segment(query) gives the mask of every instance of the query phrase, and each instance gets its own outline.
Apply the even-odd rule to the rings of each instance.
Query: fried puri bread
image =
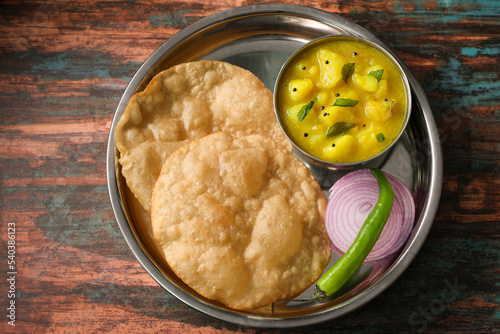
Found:
[[[126,180],[128,186],[147,211],[150,211],[151,192],[163,162],[177,148],[190,141],[218,131],[239,134],[255,133],[264,135],[291,149],[291,145],[281,131],[274,113],[272,94],[257,77],[245,69],[223,62],[206,60],[180,64],[158,74],[153,78],[144,91],[133,95],[129,101],[116,127],[115,134],[116,145],[120,152],[120,163],[122,167],[122,174]]]
[[[165,162],[153,189],[151,214],[153,234],[164,254],[166,260],[176,275],[202,296],[222,303],[233,309],[246,310],[263,307],[279,299],[288,299],[296,296],[316,281],[329,261],[331,254],[331,246],[324,224],[324,214],[327,201],[319,185],[307,167],[287,150],[272,140],[260,135],[235,136],[220,132],[193,141],[175,151]]]

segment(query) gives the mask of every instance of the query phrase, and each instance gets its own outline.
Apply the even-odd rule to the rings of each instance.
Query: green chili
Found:
[[[362,226],[356,238],[351,246],[347,251],[317,282],[314,298],[327,296],[331,295],[340,289],[353,275],[359,268],[372,249],[379,237],[388,219],[392,209],[394,198],[392,186],[383,173],[378,169],[372,168],[371,172],[378,182],[379,190],[378,200],[373,209],[368,216]]]

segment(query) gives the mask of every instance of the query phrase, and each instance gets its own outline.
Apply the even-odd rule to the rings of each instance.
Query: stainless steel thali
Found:
[[[414,194],[416,205],[416,222],[410,238],[400,253],[393,258],[365,264],[349,286],[327,301],[317,302],[300,300],[312,296],[311,288],[293,301],[276,302],[272,307],[246,312],[232,310],[222,305],[199,296],[175,276],[163,259],[159,250],[153,241],[147,216],[129,193],[120,171],[113,135],[116,125],[130,97],[143,89],[155,74],[178,63],[202,59],[222,60],[246,68],[259,77],[271,91],[281,66],[291,54],[305,43],[323,36],[342,34],[362,37],[383,45],[373,34],[342,17],[320,10],[302,6],[281,4],[263,4],[236,8],[220,12],[198,21],[171,37],[147,59],[130,82],[117,108],[110,132],[107,156],[107,175],[110,198],[117,222],[126,241],[140,263],[159,284],[183,302],[204,313],[223,320],[246,326],[285,328],[310,325],[339,317],[363,305],[381,293],[397,279],[409,265],[418,252],[426,238],[435,217],[440,196],[442,180],[442,156],[438,134],[430,107],[422,88],[404,64],[400,62],[410,82],[414,103],[409,125],[402,138],[394,148],[381,168],[400,178]],[[324,183],[326,177],[333,182],[340,174],[325,174],[316,169],[315,176]],[[332,262],[338,259],[339,255],[333,255]]]

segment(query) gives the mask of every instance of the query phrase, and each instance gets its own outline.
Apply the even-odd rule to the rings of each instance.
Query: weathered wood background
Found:
[[[121,332],[220,333],[235,332],[264,333],[281,331],[245,328],[214,319],[188,307],[161,288],[136,261],[120,233],[108,200],[105,171],[106,142],[113,113],[128,82],[144,60],[172,34],[206,16],[228,8],[268,1],[154,1],[41,1],[2,1],[0,5],[0,209],[1,226],[0,249],[0,332],[53,333]],[[398,54],[424,87],[443,138],[444,166],[443,192],[434,225],[420,253],[401,277],[379,297],[348,315],[325,324],[294,330],[299,333],[320,332],[492,332],[499,329],[499,232],[500,226],[499,133],[499,95],[500,5],[496,0],[458,1],[415,0],[405,1],[381,1],[342,0],[333,2],[292,0],[284,2],[308,5],[341,15],[372,31]],[[15,327],[8,325],[9,290],[8,273],[8,223],[16,223],[16,242]]]

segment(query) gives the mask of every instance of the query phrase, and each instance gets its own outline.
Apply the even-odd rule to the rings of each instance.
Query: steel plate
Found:
[[[291,54],[305,43],[326,35],[345,35],[360,36],[386,47],[374,35],[355,24],[337,15],[309,7],[283,4],[264,4],[241,7],[223,11],[202,19],[177,33],[160,46],[144,63],[130,82],[119,103],[111,126],[107,154],[107,173],[109,193],[113,210],[120,229],[126,241],[140,263],[157,282],[174,296],[197,310],[216,318],[246,326],[285,328],[303,326],[330,320],[343,315],[363,305],[381,293],[397,279],[409,265],[423,244],[432,225],[438,206],[442,182],[442,155],[438,134],[430,107],[422,88],[408,69],[391,50],[390,52],[400,63],[408,78],[412,89],[413,104],[412,115],[406,131],[381,167],[401,179],[413,193],[416,203],[416,222],[410,238],[402,250],[392,258],[365,264],[353,279],[340,291],[331,298],[320,302],[303,300],[312,296],[312,287],[293,301],[280,301],[269,307],[253,311],[236,311],[200,296],[176,277],[166,263],[152,237],[148,216],[130,194],[121,174],[117,160],[118,154],[113,137],[116,125],[130,97],[143,89],[155,74],[176,64],[193,60],[206,59],[226,61],[250,70],[262,80],[272,92],[275,80],[282,65]],[[319,181],[327,177],[334,181],[341,173],[324,175],[321,170],[314,170]],[[337,260],[340,256],[333,254],[331,263]]]

